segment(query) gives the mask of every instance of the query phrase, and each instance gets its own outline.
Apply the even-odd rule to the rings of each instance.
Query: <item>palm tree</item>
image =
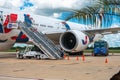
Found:
[[[103,15],[107,15],[103,17],[106,24],[107,23],[107,24],[112,24],[112,21],[113,21],[114,17],[117,17],[117,19],[119,20],[120,23],[120,0],[99,0],[103,2],[103,5],[104,7],[103,7]],[[106,18],[108,18],[108,17],[106,17],[106,16],[109,16],[110,18],[108,21]],[[106,20],[105,19],[106,19]]]
[[[76,18],[76,19],[80,20],[80,22],[87,24],[88,24],[88,22],[92,24],[95,22],[97,23],[97,17],[99,14],[99,6],[97,5],[93,7],[89,7],[89,6],[81,9],[79,10],[72,10],[74,11],[73,14],[72,14],[66,18],[66,21],[72,19],[72,18]],[[96,24],[95,23],[95,25],[96,25]]]
[[[105,6],[103,8],[106,14],[107,13],[114,15],[120,16],[119,14],[120,12],[120,0],[99,0],[103,2],[103,6]]]
[[[86,25],[91,24],[96,27],[97,26],[101,27],[102,26],[108,26],[112,24],[112,20],[114,16],[120,18],[120,0],[98,0],[98,4],[92,6],[88,6],[79,10],[73,10],[73,13],[65,19],[66,21],[72,19],[72,18],[76,18],[77,19],[81,21],[79,22],[84,22]]]

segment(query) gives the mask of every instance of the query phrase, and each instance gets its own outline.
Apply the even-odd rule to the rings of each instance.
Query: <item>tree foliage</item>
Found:
[[[84,22],[84,24],[88,25],[92,25],[96,27],[97,26],[101,27],[102,26],[110,26],[112,23],[114,17],[115,17],[119,18],[117,19],[120,20],[120,0],[98,0],[97,3],[98,4],[95,4],[91,6],[92,5],[88,6],[87,6],[79,10],[73,10],[73,13],[65,19],[66,21],[72,19],[72,18],[76,18],[77,19],[81,21],[79,22]]]

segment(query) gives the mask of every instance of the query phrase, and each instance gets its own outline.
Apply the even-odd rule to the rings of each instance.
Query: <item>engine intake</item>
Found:
[[[82,51],[87,48],[87,47],[89,43],[89,39],[87,35],[80,31],[76,30],[71,30],[69,31],[68,31],[62,34],[60,38],[60,44],[62,48],[66,51],[71,52],[77,52]]]
[[[62,43],[62,44],[65,48],[66,46],[66,49],[73,49],[75,47],[76,43],[76,38],[73,33],[69,32],[67,32],[61,37]]]

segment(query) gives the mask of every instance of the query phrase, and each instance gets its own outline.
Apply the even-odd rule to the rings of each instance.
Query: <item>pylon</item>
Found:
[[[83,54],[82,57],[82,61],[85,61],[85,58]]]
[[[69,55],[67,59],[70,60]]]
[[[79,59],[78,55],[76,58],[77,62]]]
[[[66,59],[66,54],[64,54],[64,59]]]
[[[106,63],[108,63],[108,59],[106,57],[105,62]]]

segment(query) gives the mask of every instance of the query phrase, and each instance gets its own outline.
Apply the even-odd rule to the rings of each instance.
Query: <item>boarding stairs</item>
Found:
[[[42,50],[42,51],[48,58],[53,59],[62,59],[61,55],[62,53],[61,49],[57,47],[56,46],[48,37],[47,39],[47,36],[41,32],[39,32],[36,30],[31,26],[32,27],[27,27],[27,25],[26,24],[22,22],[18,22],[18,25],[22,31],[24,33],[30,38],[32,39],[34,44]]]

